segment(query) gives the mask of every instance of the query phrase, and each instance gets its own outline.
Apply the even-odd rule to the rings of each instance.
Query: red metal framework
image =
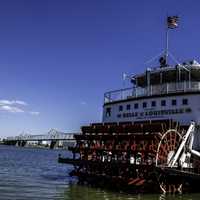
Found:
[[[73,152],[73,159],[64,159],[60,158],[60,161],[72,164],[75,166],[74,171],[70,174],[78,176],[80,183],[87,183],[93,185],[97,185],[102,187],[111,185],[116,188],[133,191],[141,191],[146,192],[155,190],[159,191],[161,186],[159,181],[155,175],[155,170],[156,164],[164,165],[167,161],[170,151],[176,150],[179,142],[187,127],[180,127],[179,123],[169,120],[162,120],[158,121],[146,121],[134,123],[130,122],[118,123],[94,123],[88,126],[82,126],[82,135],[74,135],[77,142],[76,146],[68,149]]]

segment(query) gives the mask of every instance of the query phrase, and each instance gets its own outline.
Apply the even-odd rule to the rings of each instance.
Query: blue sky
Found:
[[[81,125],[101,120],[103,97],[103,93],[108,90],[118,89],[122,87],[122,73],[137,73],[152,65],[144,65],[147,61],[162,51],[165,45],[165,15],[180,15],[179,28],[170,31],[170,52],[180,61],[191,59],[199,60],[200,52],[200,15],[199,10],[200,2],[196,0],[191,1],[187,0],[178,1],[148,0],[57,0],[0,0],[0,7],[0,123],[0,136],[17,135],[24,131],[31,133],[44,133],[53,128],[67,132],[79,131]]]

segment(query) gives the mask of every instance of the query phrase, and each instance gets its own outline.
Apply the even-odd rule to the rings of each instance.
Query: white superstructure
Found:
[[[124,89],[104,93],[103,122],[124,122],[129,121],[133,122],[138,121],[155,120],[172,119],[179,122],[183,125],[189,125],[192,120],[197,124],[200,124],[200,65],[197,61],[192,61],[176,65],[177,66],[170,66],[163,62],[163,58],[161,58],[159,67],[151,69],[148,68],[144,73],[136,75],[132,75],[131,78],[132,87]]]

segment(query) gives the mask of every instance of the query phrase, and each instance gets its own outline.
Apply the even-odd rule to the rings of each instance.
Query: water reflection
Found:
[[[140,199],[138,195],[136,196],[132,195],[128,195],[117,193],[110,192],[108,191],[104,191],[100,189],[93,188],[84,186],[76,185],[72,184],[74,185],[70,185],[65,192],[65,200],[102,200],[125,200],[125,199],[129,200],[133,200]]]
[[[199,200],[200,198],[200,194],[194,194],[174,195],[154,194],[143,194],[131,195],[120,193],[114,193],[109,191],[105,191],[100,189],[93,188],[85,186],[82,186],[73,184],[68,186],[64,194],[64,199],[67,200]]]

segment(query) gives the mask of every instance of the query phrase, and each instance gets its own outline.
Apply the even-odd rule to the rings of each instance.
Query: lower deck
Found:
[[[200,168],[184,168],[180,170],[180,168],[157,167],[153,165],[137,165],[128,163],[114,162],[104,162],[104,163],[96,161],[85,161],[78,159],[78,160],[63,158],[60,157],[58,161],[62,163],[75,165],[75,169],[69,173],[72,176],[78,176],[78,184],[84,184],[92,186],[131,193],[180,193],[195,192],[199,192],[200,172]],[[87,170],[81,170],[82,166],[87,166]],[[106,171],[103,170],[106,169]]]
[[[186,187],[189,182],[192,186],[191,182],[200,181],[200,160],[198,156],[182,152],[175,163],[172,168],[169,168],[169,161],[176,155],[186,135],[190,134],[189,130],[194,127],[194,123],[191,123],[190,127],[181,125],[177,122],[173,120],[150,120],[146,121],[137,122],[103,123],[95,123],[82,127],[82,134],[74,136],[76,140],[76,146],[68,148],[73,153],[73,158],[65,158],[59,157],[59,162],[73,165],[74,169],[69,175],[77,176],[80,183],[103,187],[107,185],[117,188],[121,190],[136,192],[148,192],[152,191],[159,192],[182,192],[193,188],[191,187]],[[186,162],[183,166],[179,160]],[[183,153],[185,157],[181,157]],[[187,141],[186,147],[189,143]]]

